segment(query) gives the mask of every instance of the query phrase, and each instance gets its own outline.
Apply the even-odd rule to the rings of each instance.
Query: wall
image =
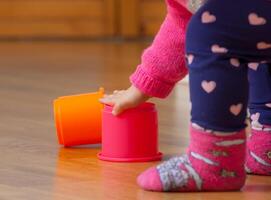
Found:
[[[144,36],[153,36],[157,31],[165,14],[165,6],[163,0],[0,0],[0,38],[69,38],[73,37],[80,38],[122,37],[130,37],[134,38]]]

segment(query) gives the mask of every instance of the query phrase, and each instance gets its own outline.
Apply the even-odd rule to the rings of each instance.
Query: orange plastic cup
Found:
[[[103,106],[98,100],[103,97],[104,93],[104,89],[100,88],[98,92],[93,93],[61,97],[56,99],[54,102],[54,114],[57,133],[59,144],[63,145],[66,147],[80,145],[101,143],[102,112]]]

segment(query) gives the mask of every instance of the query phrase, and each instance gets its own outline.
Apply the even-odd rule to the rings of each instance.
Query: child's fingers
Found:
[[[123,103],[116,103],[113,108],[112,113],[112,114],[116,116],[120,114],[126,110],[134,106],[132,106],[132,105],[127,102]]]
[[[119,90],[118,93],[123,93],[127,90]]]
[[[113,90],[113,95],[119,95],[124,93],[126,91],[124,90],[115,90],[114,92]]]
[[[105,94],[104,93],[103,98],[110,98],[114,97],[114,94],[109,94],[111,95],[107,94]]]
[[[101,103],[106,104],[113,106],[115,103],[114,99],[113,99],[109,97],[105,97],[98,100],[101,102]]]
[[[115,95],[112,95],[104,94],[102,98],[100,99],[108,100],[112,100],[114,96]]]
[[[115,104],[112,111],[112,114],[116,116],[120,114],[122,111],[123,113],[123,109],[121,104]]]

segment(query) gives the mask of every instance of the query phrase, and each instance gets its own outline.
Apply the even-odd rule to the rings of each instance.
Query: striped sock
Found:
[[[181,192],[192,191],[219,191],[240,190],[244,184],[246,177],[244,168],[246,145],[246,138],[245,131],[236,132],[235,134],[224,135],[207,132],[191,127],[191,141],[186,154],[182,156],[173,158],[155,167],[150,168],[141,174],[138,178],[138,183],[143,189],[155,191],[177,191]]]
[[[271,175],[271,132],[270,127],[269,129],[263,130],[256,130],[252,129],[252,133],[249,137],[248,139],[247,152],[246,169],[247,173],[251,174],[264,175]]]

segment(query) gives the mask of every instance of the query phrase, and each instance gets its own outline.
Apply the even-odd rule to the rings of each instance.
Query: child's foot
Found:
[[[266,128],[265,130],[256,130],[252,129],[252,134],[249,136],[247,148],[247,152],[246,169],[247,173],[261,175],[271,175],[271,132],[270,128]]]
[[[142,173],[138,178],[138,183],[144,190],[161,191],[216,191],[239,190],[241,189],[245,182],[246,177],[244,168],[246,139],[245,132],[243,131],[228,135],[221,136],[214,133],[208,133],[197,129],[191,128],[191,141],[186,155],[174,158],[155,167],[153,167]]]

